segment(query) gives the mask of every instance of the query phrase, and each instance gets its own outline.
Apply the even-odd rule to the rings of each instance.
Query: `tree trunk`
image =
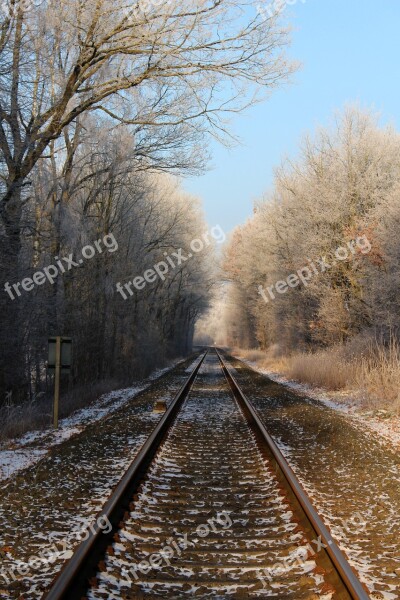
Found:
[[[5,287],[7,283],[11,285],[19,282],[19,258],[21,247],[21,218],[22,214],[21,197],[21,188],[17,187],[5,206],[2,215],[2,231],[0,237],[0,270],[1,278],[0,303],[0,393],[2,399],[10,391],[14,400],[23,399],[28,388],[25,371],[25,362],[23,342],[23,331],[20,320],[20,298],[14,288],[8,293]]]

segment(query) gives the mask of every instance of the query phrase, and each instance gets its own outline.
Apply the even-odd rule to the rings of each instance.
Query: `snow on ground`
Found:
[[[275,382],[283,385],[288,388],[308,397],[318,401],[330,408],[343,413],[352,421],[353,425],[362,429],[366,429],[376,434],[377,440],[384,445],[388,444],[396,450],[400,450],[400,417],[391,414],[387,411],[383,410],[366,410],[362,406],[362,402],[347,392],[332,392],[306,384],[291,380],[279,373],[265,369],[259,367],[256,362],[247,360],[240,356],[237,356],[240,360],[261,374],[266,376]]]
[[[141,382],[137,386],[111,392],[104,395],[89,406],[75,412],[67,418],[60,420],[59,430],[39,430],[28,433],[19,438],[0,444],[0,481],[7,479],[22,470],[33,466],[38,462],[48,453],[50,449],[79,434],[88,426],[112,414],[138,395],[142,391],[148,388],[151,384],[182,361],[178,361],[167,368],[157,370],[147,379]]]
[[[400,600],[399,570],[398,565],[399,498],[398,493],[400,478],[396,449],[399,445],[397,428],[397,440],[390,427],[397,421],[392,416],[387,420],[388,428],[380,420],[378,410],[373,413],[363,411],[362,401],[343,392],[332,393],[288,380],[280,374],[263,369],[239,355],[239,359],[265,377],[265,383],[254,384],[246,369],[243,375],[243,382],[265,424],[339,545],[346,553],[352,566],[371,592],[371,598],[385,600]],[[290,394],[268,387],[269,378],[297,394],[298,401]],[[241,382],[241,369],[237,374]]]
[[[46,450],[39,450],[29,449],[28,451],[20,450],[0,451],[0,480],[9,478],[13,474],[30,466],[41,459],[47,452]]]

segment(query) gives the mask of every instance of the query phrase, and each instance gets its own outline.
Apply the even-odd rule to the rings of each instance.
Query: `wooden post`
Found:
[[[54,399],[53,412],[54,428],[56,429],[58,428],[59,414],[59,408],[60,386],[61,362],[61,337],[57,336],[56,341],[56,347],[55,370],[55,384]]]

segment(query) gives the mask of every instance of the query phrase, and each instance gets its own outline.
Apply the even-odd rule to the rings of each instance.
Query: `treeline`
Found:
[[[374,116],[356,109],[348,109],[337,117],[333,128],[319,130],[314,136],[305,139],[295,160],[287,161],[276,171],[274,188],[255,208],[254,216],[234,233],[225,255],[225,272],[231,282],[225,314],[228,342],[240,347],[270,349],[277,355],[289,355],[296,351],[312,351],[346,343],[366,334],[386,341],[398,332],[400,311],[400,136],[392,127],[380,128]]]
[[[181,355],[190,349],[195,321],[206,305],[211,273],[206,267],[211,244],[188,261],[171,268],[167,278],[147,274],[151,282],[132,287],[127,300],[115,287],[118,282],[123,287],[206,232],[196,201],[184,195],[166,174],[201,173],[207,162],[206,141],[209,134],[224,140],[228,132],[224,116],[244,109],[258,89],[275,87],[293,71],[282,52],[288,41],[287,31],[279,22],[278,11],[265,20],[253,0],[210,2],[181,0],[148,2],[57,0],[7,0],[0,13],[0,402],[11,396],[16,403],[41,390],[44,383],[47,335],[61,334],[74,337],[74,382],[88,382],[109,377],[127,380],[157,364],[162,356]],[[55,268],[60,271],[53,281],[48,280]]]
[[[206,266],[212,250],[211,244],[188,261],[169,270],[164,279],[158,278],[140,289],[130,286],[131,293],[119,294],[116,288],[118,282],[122,286],[138,277],[180,248],[187,249],[191,241],[208,230],[197,202],[182,192],[176,180],[165,175],[153,175],[137,171],[122,131],[104,133],[104,124],[98,129],[90,123],[90,140],[75,142],[74,157],[62,150],[41,163],[32,180],[32,196],[24,205],[24,220],[26,231],[21,250],[24,268],[19,271],[20,282],[33,278],[36,273],[44,273],[40,285],[16,287],[14,278],[8,286],[19,308],[19,324],[25,332],[20,357],[24,357],[22,377],[38,393],[44,380],[48,336],[60,334],[72,337],[74,344],[74,379],[79,384],[103,378],[126,381],[143,374],[169,356],[185,355],[191,348],[194,323],[207,304],[207,294],[213,278]]]

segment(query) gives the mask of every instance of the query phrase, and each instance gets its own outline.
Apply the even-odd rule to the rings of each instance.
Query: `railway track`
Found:
[[[219,353],[213,351],[204,355],[144,446],[103,511],[114,527],[108,536],[96,528],[80,547],[58,577],[45,599],[52,600],[87,598],[93,600],[116,598],[244,598],[309,599],[365,599],[369,597],[255,412]]]

